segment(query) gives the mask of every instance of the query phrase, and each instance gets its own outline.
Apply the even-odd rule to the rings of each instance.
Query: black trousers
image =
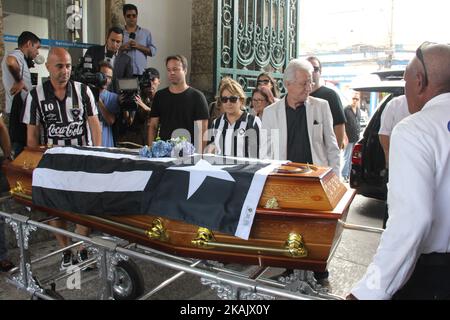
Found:
[[[424,254],[420,256],[412,275],[406,284],[393,296],[393,300],[450,300],[450,253],[432,253],[430,254]]]

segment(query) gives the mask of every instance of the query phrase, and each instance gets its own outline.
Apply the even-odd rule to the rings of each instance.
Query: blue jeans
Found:
[[[352,155],[353,148],[355,144],[354,142],[352,143],[349,142],[345,148],[344,151],[344,165],[342,171],[342,177],[346,179],[348,179],[349,178],[351,165]]]

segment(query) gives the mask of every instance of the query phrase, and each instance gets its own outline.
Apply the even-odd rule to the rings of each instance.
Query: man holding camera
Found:
[[[129,110],[122,113],[125,129],[119,136],[118,141],[122,144],[129,142],[139,145],[147,145],[147,124],[152,106],[153,100],[160,83],[160,75],[158,70],[154,68],[147,68],[141,78],[139,93],[134,96],[134,101],[136,105],[137,109],[132,111]]]
[[[72,58],[65,48],[54,47],[49,52],[46,65],[49,72],[50,79],[30,91],[26,99],[23,121],[27,126],[27,146],[32,147],[37,147],[41,144],[64,146],[82,146],[89,145],[100,146],[102,141],[100,124],[97,116],[98,112],[93,94],[87,85],[74,81],[70,81],[72,66]],[[78,259],[73,255],[71,250],[64,251],[61,269],[65,269],[77,262],[87,260],[87,249],[80,249],[78,253]],[[56,237],[62,248],[67,246],[71,243],[68,237],[57,234]],[[83,235],[87,235],[89,231],[86,227],[77,225],[76,232]],[[52,226],[65,227],[65,221],[51,221]],[[42,127],[43,141],[39,141]]]
[[[147,66],[147,56],[155,56],[156,52],[156,48],[153,43],[150,31],[137,25],[138,10],[136,6],[132,4],[125,4],[123,7],[123,13],[126,24],[124,28],[124,45],[119,49],[125,52],[132,58],[133,71],[133,75],[137,76],[141,76]]]
[[[131,58],[126,54],[119,51],[119,49],[123,41],[123,30],[118,27],[113,27],[109,29],[107,37],[106,44],[103,46],[98,45],[90,47],[85,53],[84,57],[92,57],[93,72],[100,72],[100,63],[104,61],[108,62],[113,68],[113,78],[110,85],[110,90],[117,93],[118,89],[117,79],[130,78],[133,76],[133,70]]]
[[[104,61],[99,64],[100,72],[105,76],[106,80],[104,84],[100,89],[98,105],[100,111],[99,116],[102,127],[102,146],[107,147],[113,147],[115,146],[112,127],[116,120],[116,115],[120,112],[119,99],[119,95],[106,89],[110,86],[110,84],[113,78],[113,68],[108,62]]]

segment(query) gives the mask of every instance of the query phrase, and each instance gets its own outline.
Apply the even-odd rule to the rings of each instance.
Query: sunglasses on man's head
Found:
[[[425,41],[418,47],[416,51],[416,55],[419,60],[422,64],[424,69],[424,86],[427,86],[428,82],[428,78],[427,71],[424,59],[423,53],[423,49],[430,45],[434,44],[436,43],[432,42]]]
[[[219,98],[222,103],[227,103],[229,101],[232,103],[236,103],[238,101],[239,97],[235,96],[229,96],[231,97],[223,96]]]

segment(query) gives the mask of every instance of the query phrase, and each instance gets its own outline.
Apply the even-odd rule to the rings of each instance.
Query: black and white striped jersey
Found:
[[[211,138],[209,143],[214,143],[215,147],[215,154],[220,155],[242,157],[259,158],[259,153],[261,120],[257,117],[246,112],[244,112],[238,120],[234,124],[230,124],[225,114],[214,120],[212,127]]]
[[[28,95],[25,104],[22,120],[24,124],[40,125],[42,134],[42,143],[63,146],[71,146],[76,145],[80,146],[93,145],[91,133],[88,122],[88,117],[97,115],[98,111],[92,91],[85,84],[69,81],[67,85],[66,95],[65,99],[61,101],[55,96],[53,87],[50,81],[46,81],[41,85],[36,86]]]

